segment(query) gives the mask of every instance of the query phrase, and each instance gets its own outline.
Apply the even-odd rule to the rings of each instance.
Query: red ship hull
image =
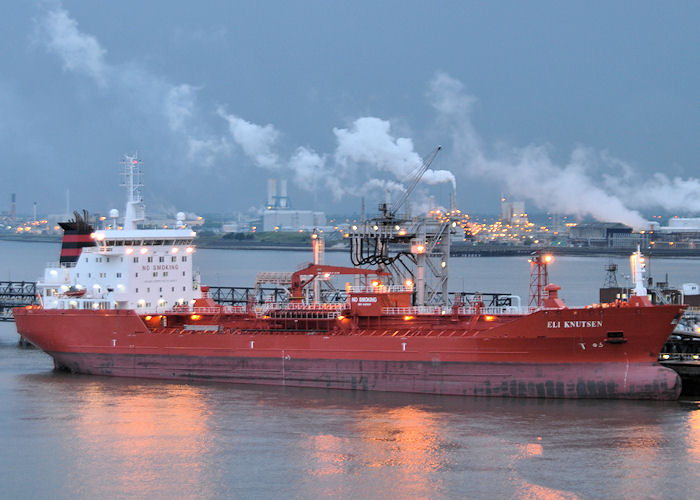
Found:
[[[15,309],[18,333],[53,356],[56,366],[78,373],[115,376],[365,390],[392,391],[458,395],[569,398],[677,399],[681,390],[680,380],[675,372],[656,364],[658,353],[673,328],[672,320],[682,312],[682,306],[628,307],[544,310],[526,315],[495,318],[474,316],[446,315],[421,318],[380,317],[313,320],[299,326],[299,320],[261,319],[241,314],[197,316],[199,329],[186,329],[194,316],[173,313],[152,318],[139,316],[133,311],[95,311]]]

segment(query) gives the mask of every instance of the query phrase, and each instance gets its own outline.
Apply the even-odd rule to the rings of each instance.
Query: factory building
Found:
[[[287,192],[287,180],[280,180],[279,185],[279,193],[277,189],[277,181],[274,179],[268,179],[268,187],[267,204],[262,216],[262,230],[266,232],[279,231],[288,231],[309,230],[326,225],[326,217],[325,212],[305,210],[295,210],[291,208],[291,204]]]
[[[503,195],[501,198],[501,220],[505,225],[518,226],[526,225],[528,222],[527,214],[525,211],[525,203],[522,201],[508,201]]]
[[[632,228],[624,224],[618,223],[606,223],[598,222],[596,223],[580,224],[570,227],[569,234],[571,243],[578,246],[593,247],[624,248],[633,248],[638,244],[645,244],[639,239],[645,235],[632,234]]]

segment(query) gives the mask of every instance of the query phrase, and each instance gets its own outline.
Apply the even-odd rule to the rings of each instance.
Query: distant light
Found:
[[[174,247],[172,248],[171,249],[171,253],[175,254],[179,252],[179,248],[178,247]]]
[[[490,322],[495,321],[497,318],[494,316],[490,315],[486,315],[484,318],[485,321]]]
[[[201,317],[201,316],[197,314],[193,314],[189,317],[193,320],[195,320],[195,321],[200,319]]]
[[[352,228],[353,231],[355,231],[359,228],[355,225],[353,225]]]
[[[380,283],[379,280],[372,280],[371,282],[371,286],[374,287],[378,287]]]
[[[405,321],[409,321],[415,318],[413,317],[415,316],[409,315],[405,315],[404,318]]]
[[[140,249],[140,253],[144,255],[148,253],[148,248],[145,247],[141,247]]]
[[[190,246],[189,245],[186,249],[186,253],[187,253],[191,254],[194,250],[194,248]]]
[[[131,255],[134,251],[134,249],[130,247],[127,247],[125,250],[125,254],[127,255]]]
[[[152,318],[152,316],[148,315],[146,317],[145,315],[145,320],[148,321],[150,321]]]
[[[406,288],[412,289],[413,285],[414,284],[412,280],[408,279],[406,280],[405,280],[404,284]]]
[[[373,227],[373,228],[376,232],[379,228],[378,225],[375,224]]]
[[[554,260],[552,255],[545,255],[544,258],[545,263],[549,263],[553,261]]]

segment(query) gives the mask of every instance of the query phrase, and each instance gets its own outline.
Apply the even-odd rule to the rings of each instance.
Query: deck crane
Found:
[[[385,219],[394,219],[398,212],[403,206],[432,163],[439,152],[442,148],[442,146],[438,145],[419,167],[412,172],[412,176],[410,178],[410,183],[402,194],[400,198],[397,200],[389,207],[388,203],[382,203],[379,205],[379,209]]]
[[[351,226],[349,233],[352,263],[356,266],[378,266],[380,271],[390,271],[392,284],[412,287],[414,291],[414,305],[439,304],[446,306],[448,297],[447,284],[450,237],[449,223],[429,217],[399,217],[398,213],[414,190],[442,147],[438,145],[421,165],[410,174],[406,189],[395,203],[384,203],[379,205],[380,216]]]

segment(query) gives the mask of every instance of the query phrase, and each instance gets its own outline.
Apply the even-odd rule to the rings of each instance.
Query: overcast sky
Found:
[[[118,185],[121,155],[137,151],[144,164],[147,208],[200,212],[240,212],[265,204],[267,177],[289,179],[292,206],[303,209],[358,213],[362,194],[372,209],[388,189],[397,199],[401,185],[439,143],[444,146],[415,196],[414,206],[447,205],[454,185],[461,210],[496,213],[501,192],[526,201],[529,211],[555,211],[638,224],[653,213],[700,214],[700,2],[582,2],[270,1],[121,1],[7,1],[0,19],[0,136],[2,180],[0,207],[6,211],[11,193],[17,193],[18,211],[29,212],[35,200],[41,212],[64,212],[68,188],[72,207],[101,212],[123,207],[124,193]]]

